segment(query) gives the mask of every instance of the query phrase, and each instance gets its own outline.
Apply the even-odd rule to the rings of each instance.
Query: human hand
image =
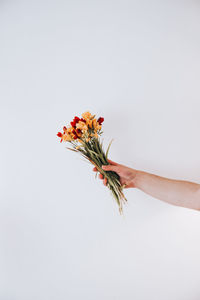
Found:
[[[134,188],[135,186],[134,180],[135,180],[137,172],[137,170],[133,169],[121,164],[119,164],[113,161],[108,159],[109,165],[102,165],[102,169],[105,171],[113,171],[117,173],[120,177],[120,181],[121,185],[125,185],[125,188]],[[104,177],[100,172],[99,177],[99,178],[103,180],[103,183],[106,187],[107,183],[107,178],[104,178]],[[94,166],[93,171],[98,172],[97,168],[95,167]]]

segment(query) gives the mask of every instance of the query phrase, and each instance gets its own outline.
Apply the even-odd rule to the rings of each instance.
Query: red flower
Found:
[[[102,118],[101,116],[100,119],[99,117],[97,121],[101,126],[104,120],[103,116]]]
[[[72,132],[74,135],[73,139],[77,139],[78,137],[75,130],[72,131]]]
[[[62,142],[62,137],[63,135],[60,131],[59,133],[58,131],[57,136],[61,138],[60,142]]]
[[[79,117],[75,116],[74,119],[77,123],[80,119]]]
[[[72,125],[70,126],[75,127],[76,125],[77,124],[73,121],[69,123]]]
[[[85,122],[87,121],[82,118],[79,120],[85,123],[87,123]]]
[[[76,116],[75,116],[72,122],[69,123],[73,126],[71,127],[76,127],[76,124],[79,122],[80,118]]]
[[[63,134],[60,132],[58,132],[57,135],[58,137],[62,137]]]

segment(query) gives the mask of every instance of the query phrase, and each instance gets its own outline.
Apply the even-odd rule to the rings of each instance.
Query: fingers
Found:
[[[108,158],[108,162],[112,165],[118,166],[116,165],[119,165],[115,162],[109,159]]]
[[[103,180],[103,183],[106,187],[107,183],[107,178],[103,178],[105,177],[100,173],[98,177],[102,180]],[[97,172],[98,171],[96,167],[94,167],[93,170],[95,172]]]
[[[99,177],[102,181],[103,179],[103,183],[106,187],[107,183],[107,178],[103,178],[105,177],[101,174],[99,174]]]
[[[107,178],[104,178],[103,183],[106,187],[107,184]]]
[[[109,159],[108,160],[109,164],[112,166],[119,166],[119,164]],[[108,167],[107,169],[107,165],[105,165],[106,167],[104,170],[104,166],[103,167],[104,171],[105,170],[108,171],[112,169],[108,169],[111,167]],[[97,172],[98,171],[96,167],[95,168],[94,166],[93,171]]]
[[[99,174],[99,178],[102,179],[105,177],[101,174]]]
[[[118,166],[114,165],[102,165],[102,169],[106,171],[113,171],[117,172],[118,168]],[[95,166],[93,169],[94,172],[98,172],[97,168]]]
[[[118,168],[118,166],[114,165],[103,165],[102,168],[103,170],[108,171],[113,171],[117,172]]]

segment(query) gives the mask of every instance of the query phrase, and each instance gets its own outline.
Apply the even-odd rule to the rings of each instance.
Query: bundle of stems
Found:
[[[120,182],[120,177],[116,172],[112,171],[106,171],[106,172],[102,169],[102,165],[108,165],[108,154],[112,141],[110,142],[106,152],[106,154],[103,148],[103,142],[100,141],[100,137],[103,132],[101,130],[104,119],[103,117],[95,118],[96,115],[92,115],[89,111],[82,114],[82,118],[75,116],[73,120],[68,127],[64,126],[63,129],[63,133],[58,131],[57,136],[61,138],[60,142],[64,141],[70,143],[72,147],[67,147],[67,149],[80,153],[86,160],[93,164],[96,168],[107,180],[107,185],[115,199],[119,207],[120,214],[123,212],[123,205],[127,200],[124,195],[123,190],[124,186]]]
[[[108,159],[108,154],[111,144],[113,140],[110,142],[106,152],[106,154],[103,148],[103,142],[100,141],[99,137],[93,137],[88,141],[84,141],[84,139],[81,143],[81,147],[76,141],[69,141],[70,144],[71,142],[72,148],[68,147],[66,147],[66,148],[75,152],[79,152],[84,158],[94,165],[99,172],[100,173],[107,179],[107,186],[110,190],[119,207],[119,211],[121,215],[123,211],[123,205],[127,200],[123,192],[124,185],[123,187],[120,182],[120,178],[118,174],[116,172],[112,171],[105,171],[102,169],[102,165],[107,165],[109,164]],[[97,177],[97,172],[96,175]]]

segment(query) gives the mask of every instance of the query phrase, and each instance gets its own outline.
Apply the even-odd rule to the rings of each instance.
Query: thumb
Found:
[[[102,169],[106,171],[115,171],[116,172],[118,168],[116,167],[118,166],[112,165],[102,165]]]

